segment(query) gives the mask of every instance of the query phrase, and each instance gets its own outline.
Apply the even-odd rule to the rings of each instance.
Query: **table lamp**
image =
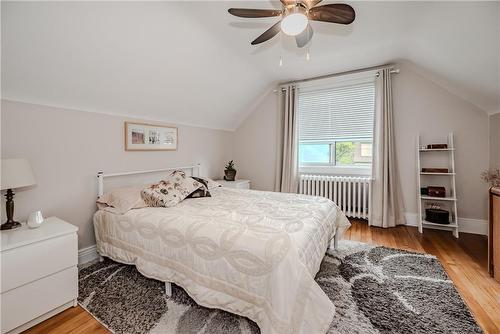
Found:
[[[6,197],[6,211],[7,221],[0,226],[0,230],[7,230],[16,228],[22,226],[19,222],[14,221],[13,217],[14,213],[14,200],[13,202],[14,193],[12,189],[20,188],[30,186],[36,184],[32,169],[27,159],[1,159],[1,190],[7,190],[5,197]]]

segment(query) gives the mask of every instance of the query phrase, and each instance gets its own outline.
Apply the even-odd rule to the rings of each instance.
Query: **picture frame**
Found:
[[[125,143],[125,151],[173,151],[177,150],[178,144],[178,131],[177,127],[164,125],[144,123],[132,122],[125,121],[124,125]]]

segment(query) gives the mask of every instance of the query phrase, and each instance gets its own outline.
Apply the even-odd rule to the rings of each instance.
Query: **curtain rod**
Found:
[[[289,84],[294,84],[316,80],[342,76],[350,74],[360,73],[370,71],[382,69],[387,68],[391,68],[390,74],[396,74],[400,73],[400,69],[393,69],[394,65],[392,64],[387,64],[385,65],[380,65],[362,69],[346,71],[337,73],[324,75],[315,77],[298,80],[294,81],[290,81],[278,84],[278,86],[281,86]],[[273,91],[277,93],[277,90]],[[376,75],[378,76],[378,72]]]
[[[400,69],[391,69],[390,72],[390,74],[398,74],[400,73]],[[377,78],[380,74],[378,71],[376,74]]]

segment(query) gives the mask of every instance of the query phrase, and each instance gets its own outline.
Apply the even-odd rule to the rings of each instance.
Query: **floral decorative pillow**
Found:
[[[190,177],[202,184],[202,187],[201,187],[193,192],[189,195],[188,194],[187,198],[196,198],[207,197],[211,197],[211,195],[208,189],[208,181],[202,178],[192,176],[194,177]]]
[[[189,177],[186,177],[185,173],[181,171],[173,171],[168,177],[156,184],[154,184],[142,190],[141,195],[144,201],[148,206],[155,207],[170,207],[175,206],[196,190],[203,186],[201,183]]]

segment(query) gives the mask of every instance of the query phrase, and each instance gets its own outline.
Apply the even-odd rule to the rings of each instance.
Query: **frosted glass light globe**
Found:
[[[281,30],[286,34],[291,36],[295,36],[299,34],[305,30],[308,24],[308,19],[306,15],[302,13],[293,13],[286,16],[281,22]]]

